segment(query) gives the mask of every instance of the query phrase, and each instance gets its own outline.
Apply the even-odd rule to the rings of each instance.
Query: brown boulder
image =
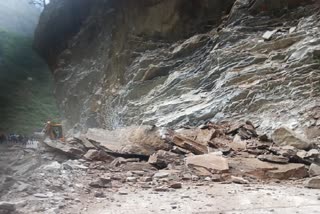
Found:
[[[263,179],[267,177],[265,175],[268,171],[277,169],[278,165],[265,162],[259,160],[255,158],[231,158],[233,159],[229,159],[229,163],[230,169],[231,174],[239,176],[247,175],[251,175],[255,177]]]
[[[300,179],[303,178],[308,177],[308,173],[307,169],[304,164],[295,164],[291,163],[293,164],[281,165],[280,166],[279,164],[278,169],[269,171],[265,175],[269,178],[275,179],[284,180],[292,178]]]
[[[282,127],[283,128],[280,128],[276,129],[272,135],[272,138],[275,144],[281,146],[292,146],[298,149],[306,150],[310,148],[311,148],[312,144],[307,140],[297,135],[290,130]]]
[[[181,135],[174,135],[172,142],[177,146],[178,146],[191,152],[197,155],[205,154],[209,152],[208,151],[207,146],[204,145],[194,140],[188,138]]]

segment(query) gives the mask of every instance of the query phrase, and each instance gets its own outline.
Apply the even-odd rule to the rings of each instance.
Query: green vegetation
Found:
[[[1,30],[0,31],[0,131],[28,134],[42,127],[44,122],[49,119],[52,120],[59,120],[58,112],[54,97],[52,92],[53,88],[53,82],[48,69],[44,62],[38,57],[32,49],[32,38],[20,36]]]

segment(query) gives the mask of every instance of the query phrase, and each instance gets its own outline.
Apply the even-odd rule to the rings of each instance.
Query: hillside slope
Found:
[[[21,36],[1,30],[0,33],[0,114],[0,131],[29,134],[36,129],[42,127],[44,122],[49,119],[57,118],[57,109],[52,90],[53,86],[53,82],[46,65],[36,54],[32,49],[32,38]]]

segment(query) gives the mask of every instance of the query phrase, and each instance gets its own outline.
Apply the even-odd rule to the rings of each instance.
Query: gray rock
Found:
[[[155,174],[154,174],[153,178],[155,178],[159,179],[168,177],[170,174],[171,173],[165,172],[160,172],[162,171],[158,172]]]
[[[320,157],[320,152],[316,149],[312,149],[308,151],[305,156],[307,158],[316,158]]]
[[[99,188],[111,188],[112,186],[111,182],[111,178],[98,178],[97,180],[90,183],[89,184],[90,187]]]
[[[161,187],[156,187],[154,190],[157,192],[168,192],[169,190],[170,189],[164,186],[159,186]]]
[[[132,174],[140,176],[142,176],[146,173],[144,171],[140,170],[139,170],[132,171]]]
[[[274,163],[287,164],[289,162],[289,158],[281,156],[271,155],[259,155],[257,158],[262,161],[264,161]]]
[[[135,177],[127,177],[126,180],[128,182],[137,182],[137,178]]]
[[[94,195],[95,197],[100,198],[104,198],[107,196],[102,192],[95,192]]]
[[[38,193],[34,194],[35,197],[40,198],[49,198],[53,196],[53,193],[50,192],[46,193],[42,194],[44,193]]]
[[[180,156],[177,154],[171,152],[163,151],[165,150],[160,150],[150,156],[148,162],[149,163],[154,166],[158,168],[158,169],[162,169],[167,167],[169,163],[172,164],[177,163],[175,164],[179,164],[180,160],[179,159]]]
[[[200,178],[196,175],[192,175],[191,178],[192,181],[198,181]]]
[[[152,180],[152,178],[150,177],[142,177],[140,180],[143,182],[151,182]]]
[[[320,176],[320,165],[313,163],[310,165],[309,172],[310,177],[319,176]]]
[[[125,190],[119,190],[118,193],[120,195],[128,195],[128,192]]]
[[[249,181],[241,177],[239,177],[231,176],[231,180],[233,183],[242,184],[249,184]]]
[[[90,149],[84,156],[85,159],[93,161],[106,161],[110,162],[114,160],[114,157],[113,157],[109,155],[105,152],[101,150]]]
[[[278,29],[271,31],[267,31],[263,34],[262,38],[266,40],[270,40],[274,34],[279,30]]]
[[[221,175],[217,174],[215,174],[211,176],[212,181],[217,182],[221,182],[222,180],[222,179]]]
[[[177,189],[181,189],[182,187],[182,183],[178,182],[174,182],[176,183],[171,183],[170,186],[170,188]]]
[[[187,180],[185,181],[189,180],[192,180],[192,175],[188,173],[182,175],[182,180]]]
[[[44,144],[54,150],[57,150],[61,152],[70,157],[75,158],[81,158],[84,154],[85,153],[82,147],[83,147],[82,145],[72,144],[65,142],[57,141],[53,141],[48,138],[46,138],[43,142]]]
[[[207,181],[212,181],[211,177],[205,177],[204,180]]]
[[[320,177],[313,177],[315,178],[308,179],[305,183],[305,187],[315,189],[320,189]]]
[[[14,203],[8,202],[2,201],[4,202],[0,202],[0,213],[3,209],[3,211],[7,211],[8,213],[12,212],[16,210],[16,204]]]

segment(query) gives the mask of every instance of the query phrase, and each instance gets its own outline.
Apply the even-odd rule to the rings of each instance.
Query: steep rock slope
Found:
[[[270,130],[282,125],[294,128],[305,128],[319,131],[317,118],[309,119],[319,111],[320,74],[319,53],[320,48],[318,7],[314,4],[304,5],[311,1],[298,1],[288,0],[267,2],[258,0],[205,1],[159,0],[134,2],[124,0],[114,1],[53,1],[43,13],[37,32],[34,46],[46,59],[51,67],[56,81],[56,94],[69,126],[84,130],[91,127],[102,127],[111,129],[132,124],[155,124],[161,126],[195,125],[207,120],[236,119],[249,119],[262,128]],[[57,26],[54,32],[58,37],[50,38],[48,34],[54,22]],[[67,17],[75,22],[59,22],[59,17]],[[263,39],[263,35],[267,30],[271,31],[272,37]],[[69,9],[71,5],[82,10],[76,11]]]

